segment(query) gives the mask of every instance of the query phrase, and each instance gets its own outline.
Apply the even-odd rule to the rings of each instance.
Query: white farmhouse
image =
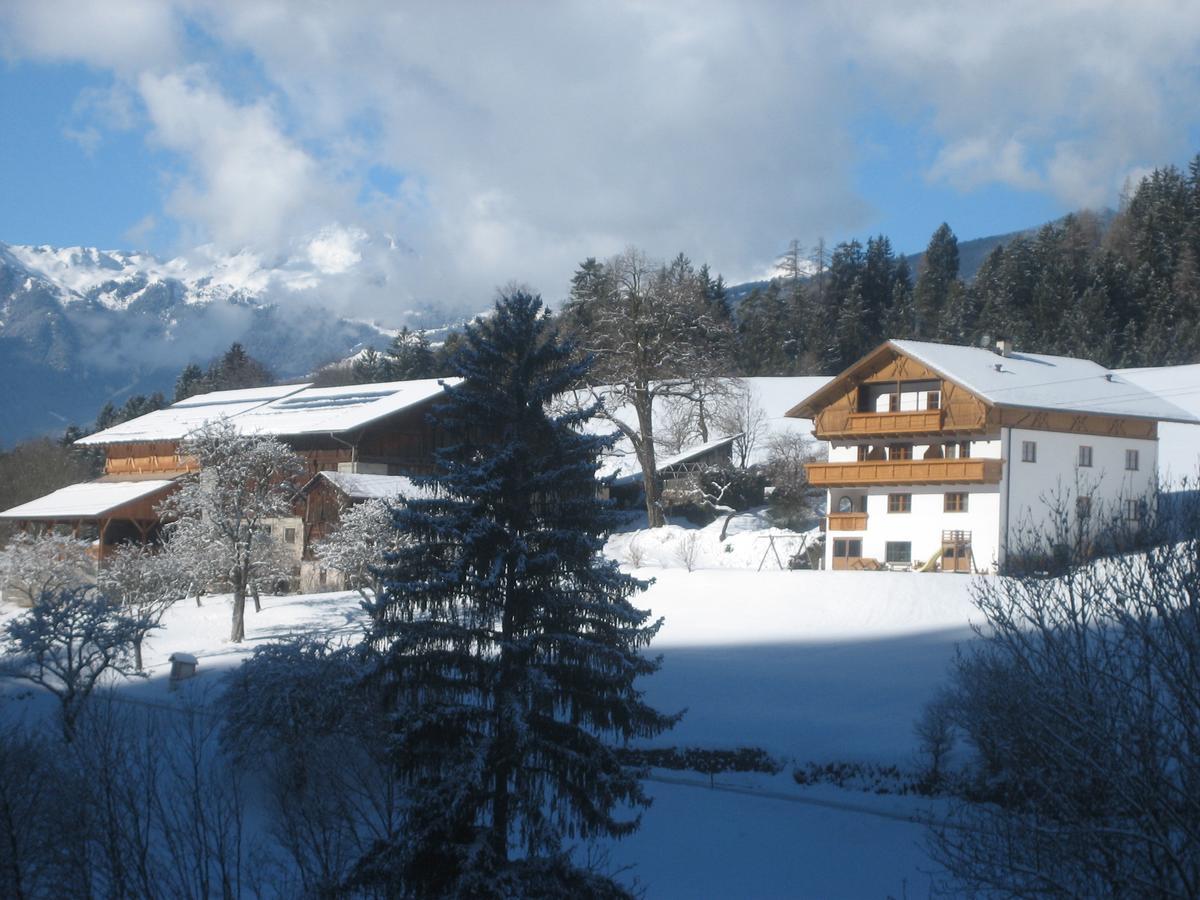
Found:
[[[1077,525],[1089,519],[1098,508],[1136,523],[1145,513],[1156,486],[1159,422],[1197,423],[1197,417],[1122,376],[1087,360],[1017,352],[1004,340],[992,349],[898,340],[884,343],[787,412],[790,417],[813,419],[815,437],[829,442],[829,460],[808,466],[810,483],[827,490],[826,568],[838,569],[888,567],[956,572],[997,571],[1031,531],[1047,528],[1056,505]]]

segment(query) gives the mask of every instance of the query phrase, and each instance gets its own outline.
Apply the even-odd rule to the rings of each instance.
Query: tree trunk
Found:
[[[136,671],[141,672],[143,669],[142,642],[143,638],[140,636],[134,640],[133,644],[135,659],[135,665]]]
[[[251,584],[251,592],[254,603],[254,608],[256,613],[261,613],[262,610],[259,590],[257,584]]]
[[[639,388],[634,391],[633,401],[637,417],[641,443],[636,447],[638,458],[642,468],[643,486],[649,527],[660,527],[665,525],[658,482],[654,440],[654,428],[652,418],[653,398],[647,388]]]
[[[233,605],[231,641],[239,644],[244,638],[244,619],[246,592],[244,579],[239,572],[233,579]]]

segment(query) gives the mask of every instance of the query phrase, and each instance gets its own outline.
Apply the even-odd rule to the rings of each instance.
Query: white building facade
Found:
[[[992,572],[1057,529],[1123,521],[1134,527],[1147,515],[1156,487],[1158,421],[1197,421],[1191,415],[1088,361],[920,342],[898,341],[885,343],[788,413],[813,419],[815,435],[830,442],[829,461],[809,466],[810,481],[827,489],[826,568],[888,568],[951,572]]]

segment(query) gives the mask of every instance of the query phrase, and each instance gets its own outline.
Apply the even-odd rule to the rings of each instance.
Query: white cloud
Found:
[[[230,101],[196,69],[182,74],[142,74],[138,84],[151,126],[151,140],[188,160],[188,171],[175,183],[168,201],[171,213],[198,228],[204,237],[226,247],[276,248],[298,232],[317,224],[337,196],[337,188],[325,180],[316,160],[285,133],[271,106],[261,100],[243,106]]]
[[[1128,172],[1183,156],[1194,124],[1200,6],[1187,3],[986,3],[732,4],[707,0],[655,3],[617,2],[398,4],[377,0],[331,5],[232,0],[125,3],[11,4],[0,12],[2,53],[39,59],[78,60],[112,70],[120,87],[137,89],[150,139],[178,157],[166,210],[190,237],[268,261],[302,259],[325,280],[298,279],[381,319],[418,301],[477,307],[495,285],[520,278],[558,300],[577,261],[635,244],[660,257],[682,250],[732,276],[766,270],[787,241],[868,227],[871,211],[855,179],[859,151],[852,134],[865,112],[904,119],[931,142],[924,177],[966,192],[993,183],[1052,194],[1064,205],[1111,203]],[[369,178],[382,170],[399,183],[390,191]],[[86,127],[121,127],[97,112]]]

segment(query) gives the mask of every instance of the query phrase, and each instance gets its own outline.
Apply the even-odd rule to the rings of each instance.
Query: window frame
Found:
[[[969,506],[969,496],[968,492],[946,492],[943,496],[943,513],[964,513],[968,512]],[[953,504],[950,498],[957,498]]]
[[[285,527],[283,538],[285,544],[296,544],[297,529],[294,527]]]
[[[1021,459],[1022,463],[1037,463],[1037,441],[1031,440],[1022,440]]]
[[[1140,453],[1139,449],[1133,448],[1127,448],[1125,452],[1125,471],[1140,471]]]
[[[1077,496],[1075,506],[1077,519],[1081,520],[1087,520],[1091,518],[1092,510],[1092,498],[1089,496]]]
[[[911,565],[913,560],[912,553],[912,541],[887,541],[885,544],[885,563],[889,565]],[[907,548],[906,554],[907,558],[898,558],[900,554],[897,554],[897,558],[893,558],[893,548]]]
[[[862,558],[862,538],[835,538],[833,542],[833,558],[841,559]],[[858,553],[852,556],[849,552],[853,544],[857,544]],[[839,553],[839,548],[845,552]]]
[[[904,514],[912,513],[912,493],[889,493],[887,496],[887,513]]]
[[[1081,468],[1093,468],[1094,453],[1092,445],[1079,445],[1077,456],[1077,466]]]

